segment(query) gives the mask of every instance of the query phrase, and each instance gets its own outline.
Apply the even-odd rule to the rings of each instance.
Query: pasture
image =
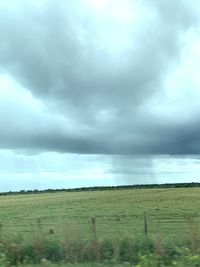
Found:
[[[156,236],[164,240],[174,240],[173,242],[180,243],[189,236],[194,239],[192,235],[198,235],[198,228],[200,221],[200,188],[174,188],[168,189],[136,189],[122,190],[100,191],[76,192],[49,193],[41,194],[17,195],[0,196],[0,224],[1,222],[0,237],[1,240],[10,240],[27,244],[38,236],[44,236],[52,240],[61,238],[65,235],[67,240],[84,240],[95,239],[102,243],[105,239],[112,242],[117,240],[130,238],[139,240],[144,238],[144,211],[147,215],[148,237],[155,239]],[[197,241],[192,240],[193,243]]]
[[[159,230],[163,235],[184,235],[187,228],[188,220],[190,217],[198,223],[200,220],[200,188],[185,188],[177,189],[139,189],[83,192],[56,193],[7,196],[0,196],[0,222],[3,226],[4,234],[9,235],[15,233],[21,233],[25,235],[30,235],[33,231],[39,217],[45,230],[54,229],[54,232],[58,234],[62,227],[70,228],[82,231],[83,235],[87,235],[90,230],[90,219],[95,216],[97,225],[97,232],[100,237],[122,237],[137,234],[143,234],[144,224],[144,212],[147,212],[148,226],[149,233],[155,233]]]

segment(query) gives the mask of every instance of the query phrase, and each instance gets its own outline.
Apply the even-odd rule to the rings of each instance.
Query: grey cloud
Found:
[[[156,183],[156,180],[154,176],[153,169],[153,163],[152,165],[153,160],[151,156],[138,157],[128,156],[114,156],[116,157],[112,157],[112,167],[110,170],[111,173],[115,175],[115,180],[119,183],[123,181],[123,182],[127,184],[134,183],[132,184],[143,183],[147,183],[151,181],[151,183]]]
[[[140,126],[136,125],[129,129],[129,133],[124,132],[124,129],[115,133],[113,132],[106,132],[99,134],[95,134],[91,131],[81,132],[81,128],[76,127],[79,133],[69,133],[62,123],[57,125],[53,123],[45,125],[31,128],[26,129],[28,123],[25,123],[21,130],[14,128],[8,128],[8,127],[1,131],[1,137],[0,144],[2,148],[32,150],[37,152],[48,151],[57,151],[63,153],[67,152],[71,153],[92,154],[135,155],[149,155],[168,154],[172,155],[193,154],[199,154],[200,150],[200,141],[199,143],[200,128],[196,126],[199,124],[199,120],[189,124],[187,123],[176,126],[172,125],[163,126],[161,121],[157,126],[153,126],[146,121],[146,127],[143,126],[140,132]],[[56,128],[52,129],[53,124]]]
[[[175,5],[176,13],[168,15],[163,11],[172,6],[172,3],[163,5],[159,0],[156,6],[152,7],[152,13],[156,7],[160,7],[155,19],[147,19],[146,24],[141,26],[137,35],[132,37],[131,43],[132,49],[124,51],[125,65],[119,57],[115,63],[112,58],[105,50],[98,47],[101,42],[95,31],[96,21],[91,19],[87,13],[81,12],[79,5],[70,3],[67,10],[64,2],[57,4],[53,1],[49,1],[42,12],[28,3],[19,7],[16,12],[11,12],[9,8],[5,10],[1,20],[1,36],[4,41],[1,45],[2,66],[6,68],[30,90],[35,93],[61,101],[64,99],[64,103],[75,105],[84,109],[90,107],[92,109],[104,107],[114,107],[118,108],[128,106],[133,107],[137,102],[151,94],[161,76],[174,56],[178,56],[179,44],[178,34],[180,30],[189,27],[192,23],[186,18],[191,14],[187,14],[187,6],[181,3]],[[181,21],[175,19],[184,11],[186,14]],[[82,33],[83,37],[79,38]]]
[[[150,16],[140,21],[135,32],[133,24],[129,34],[129,45],[116,57],[106,50],[98,33],[99,22],[91,17],[80,1],[68,3],[67,9],[64,2],[49,1],[42,7],[36,7],[32,1],[20,1],[13,9],[12,5],[0,3],[1,17],[0,30],[2,42],[0,44],[0,66],[12,76],[36,97],[40,98],[49,108],[49,117],[55,110],[60,112],[60,116],[73,120],[78,127],[73,131],[69,131],[65,120],[57,124],[49,119],[36,129],[29,127],[35,115],[18,114],[18,121],[22,117],[27,117],[27,121],[20,127],[12,124],[11,128],[4,122],[0,143],[1,147],[14,149],[21,148],[42,151],[54,151],[75,153],[106,154],[173,154],[196,153],[200,152],[198,138],[199,131],[196,120],[189,125],[187,121],[183,125],[175,124],[161,119],[156,119],[145,112],[145,104],[157,91],[162,90],[163,80],[167,71],[179,58],[181,47],[181,38],[185,31],[196,24],[196,19],[192,17],[194,11],[190,9],[191,3],[184,1],[166,1],[153,0],[140,2],[149,7]],[[143,104],[144,109],[141,113],[139,109]],[[17,116],[10,110],[11,116]],[[117,32],[115,24],[112,29]],[[82,129],[86,127],[86,132]]]

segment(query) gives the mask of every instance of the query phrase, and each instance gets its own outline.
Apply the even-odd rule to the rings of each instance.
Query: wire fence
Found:
[[[97,230],[101,232],[108,231],[112,234],[113,233],[120,230],[120,233],[131,231],[133,233],[143,233],[146,235],[150,234],[155,233],[159,230],[161,232],[167,232],[176,233],[185,232],[186,229],[188,229],[191,223],[197,227],[200,226],[200,217],[192,218],[181,218],[175,219],[167,218],[151,217],[148,213],[144,212],[144,216],[139,219],[135,220],[134,218],[127,224],[126,218],[124,219],[116,220],[116,217],[112,220],[104,218],[95,218],[97,226]],[[15,229],[16,231],[25,232],[30,232],[34,229],[38,228],[39,225],[45,229],[51,228],[60,229],[63,227],[70,225],[71,228],[78,229],[83,231],[89,228],[91,223],[91,218],[82,218],[78,219],[73,217],[71,218],[59,219],[55,219],[51,221],[46,221],[46,219],[37,219],[21,223],[12,221],[13,222],[4,222],[0,223],[0,227],[5,231],[9,231],[11,232]]]

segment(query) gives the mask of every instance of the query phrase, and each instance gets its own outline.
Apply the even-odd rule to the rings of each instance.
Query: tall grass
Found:
[[[20,234],[16,235],[9,239],[4,236],[3,229],[3,225],[0,225],[0,266],[15,266],[27,264],[32,264],[69,263],[100,263],[105,264],[107,263],[115,265],[124,263],[138,267],[180,266],[185,266],[189,267],[196,266],[200,266],[200,245],[198,232],[195,223],[191,220],[188,221],[188,237],[181,240],[177,240],[162,238],[162,235],[158,232],[154,235],[150,236],[146,234],[132,236],[131,233],[126,237],[115,239],[102,239],[98,235],[96,218],[93,217],[90,222],[91,236],[87,238],[80,236],[78,232],[73,232],[73,226],[66,224],[62,230],[63,234],[59,237],[54,234],[59,229],[50,229],[47,234],[43,229],[41,219],[37,219],[37,230],[33,233],[32,238],[26,239]]]

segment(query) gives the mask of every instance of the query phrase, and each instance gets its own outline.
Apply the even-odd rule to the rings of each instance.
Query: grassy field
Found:
[[[0,221],[1,225],[0,234],[0,239],[5,240],[15,240],[15,242],[21,242],[26,243],[38,236],[44,235],[53,240],[65,236],[73,240],[81,239],[82,240],[97,239],[103,242],[104,239],[112,241],[129,238],[142,239],[144,235],[144,211],[147,215],[148,235],[153,237],[158,236],[163,239],[173,239],[179,242],[189,235],[197,234],[200,221],[200,188],[185,188],[177,189],[139,189],[103,191],[58,193],[0,196]],[[95,226],[92,222],[91,218],[95,218]],[[81,267],[90,265],[76,265]],[[103,266],[94,264],[90,266]]]
[[[198,223],[200,220],[200,188],[184,189],[148,189],[109,191],[83,192],[58,193],[27,195],[5,196],[0,197],[0,221],[3,225],[4,234],[8,235],[19,232],[25,235],[32,234],[38,218],[41,218],[41,223],[47,231],[54,228],[54,233],[59,233],[63,227],[74,228],[87,235],[90,231],[89,224],[91,217],[95,217],[97,222],[97,230],[100,237],[122,237],[127,235],[143,233],[144,226],[143,222],[144,218],[144,212],[147,212],[149,233],[154,233],[159,230],[163,235],[180,235],[184,234],[187,227],[189,217],[191,217]]]

